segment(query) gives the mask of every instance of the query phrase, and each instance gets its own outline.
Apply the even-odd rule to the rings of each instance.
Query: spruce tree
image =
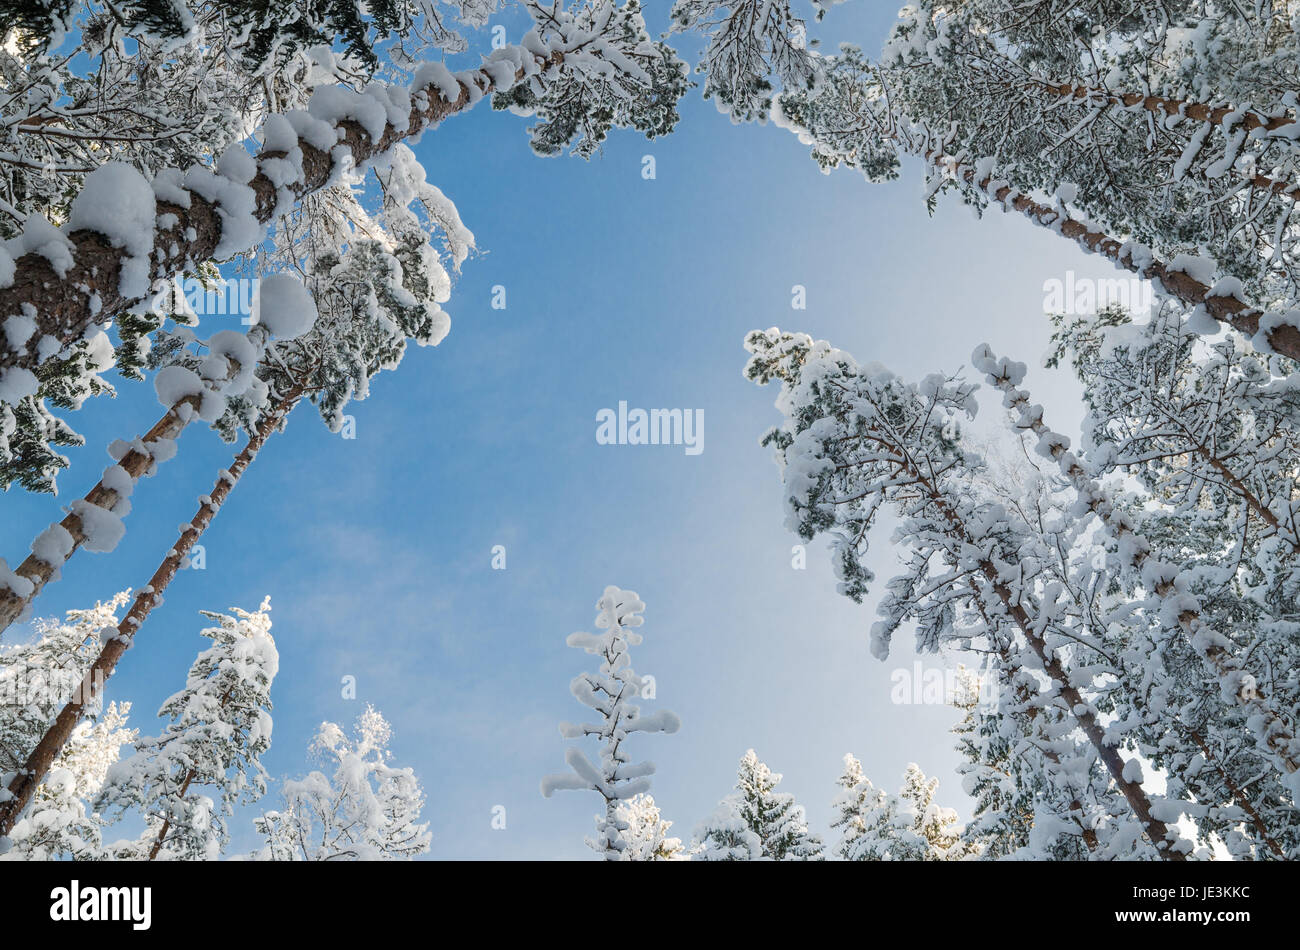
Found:
[[[775,791],[782,777],[760,761],[751,748],[740,760],[734,803],[736,814],[759,839],[762,857],[774,860],[818,860],[822,858],[823,845],[820,837],[809,832],[804,808],[796,802],[793,795]]]

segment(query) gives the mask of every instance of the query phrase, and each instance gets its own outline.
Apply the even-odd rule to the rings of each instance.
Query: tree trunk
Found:
[[[305,374],[265,416],[227,471],[218,478],[211,493],[181,533],[176,543],[160,563],[147,586],[138,592],[132,605],[89,669],[76,695],[67,703],[28,757],[23,768],[9,784],[7,800],[0,802],[0,839],[8,835],[83,716],[87,706],[99,699],[104,683],[113,673],[119,660],[133,642],[136,631],[162,599],[161,594],[174,578],[183,560],[218,512],[236,483],[262,447],[305,391],[307,379]]]
[[[976,566],[997,596],[997,605],[1004,609],[1026,640],[1042,668],[1056,685],[1058,693],[1125,799],[1161,858],[1179,861],[1185,860],[1184,852],[1171,849],[1175,840],[1166,824],[1152,815],[1150,801],[1140,784],[1124,777],[1124,763],[1115,747],[1106,741],[1104,731],[1090,705],[1085,703],[1059,660],[1052,656],[1041,634],[1036,631],[1034,619],[1001,579],[999,570],[989,557],[981,556]],[[941,490],[923,474],[919,465],[890,440],[877,434],[876,439],[881,448],[893,456],[900,469],[908,474],[948,524],[953,536],[974,551],[980,547],[971,537],[962,519]],[[972,594],[982,601],[984,596],[977,585],[972,585]],[[984,603],[984,607],[993,608],[994,604]]]
[[[1162,118],[1169,116],[1180,116],[1209,124],[1222,126],[1226,118],[1232,115],[1240,115],[1239,119],[1231,124],[1233,128],[1242,127],[1250,131],[1257,129],[1270,132],[1294,125],[1296,120],[1288,117],[1271,117],[1252,109],[1238,110],[1230,106],[1214,106],[1189,100],[1136,93],[1122,93],[1079,84],[1042,82],[1034,84],[1059,97],[1090,102],[1104,102],[1130,109],[1142,109]]]
[[[1209,673],[1219,681],[1222,691],[1229,690],[1237,702],[1266,725],[1254,735],[1262,752],[1287,774],[1294,773],[1300,765],[1300,746],[1291,727],[1259,689],[1235,686],[1240,675],[1249,675],[1236,668],[1235,659],[1221,643],[1225,638],[1206,624],[1200,614],[1200,609],[1187,603],[1171,578],[1163,578],[1155,583],[1155,595],[1177,609],[1177,622],[1192,648],[1201,656]],[[1151,556],[1151,547],[1144,537],[1133,530],[1113,505],[1108,493],[1089,477],[1077,459],[1057,440],[1052,443],[1051,454],[1061,471],[1116,541],[1122,541],[1126,534],[1135,542],[1125,546],[1131,551],[1130,564],[1139,571]],[[1016,387],[1008,376],[988,376],[1005,395],[1004,406],[1021,412],[1016,426],[1033,432],[1041,438],[1055,435],[1043,422],[1040,408],[1030,405],[1027,392]]]
[[[31,583],[31,591],[24,595],[9,588],[0,589],[0,634],[18,619],[87,538],[82,519],[76,512],[69,512],[59,524],[72,538],[73,546],[58,564],[52,564],[37,557],[34,553],[28,556],[14,572]],[[189,395],[178,400],[135,445],[144,448],[133,447],[116,463],[129,475],[133,486],[153,468],[155,460],[149,446],[156,441],[176,439],[193,419],[201,407],[201,395]],[[82,499],[89,504],[110,511],[121,499],[117,491],[106,486],[102,479]],[[238,362],[230,357],[230,367],[224,382],[228,382],[241,370]]]
[[[149,852],[147,860],[154,861],[160,852],[170,827],[170,819],[166,818],[162,825]],[[178,793],[179,797],[183,797],[196,775],[194,769],[189,769],[186,774]]]
[[[1176,115],[1222,127],[1227,116],[1238,114],[1238,110],[1226,106],[1212,107],[1207,104],[1178,99],[1133,93],[1119,93],[1082,85],[1042,82],[1035,85],[1060,98],[1091,103],[1103,102],[1128,109],[1142,109],[1162,118],[1169,115]],[[1296,120],[1285,117],[1269,117],[1249,108],[1230,127],[1269,132],[1294,126]],[[1254,174],[1244,179],[1255,188],[1294,201],[1300,201],[1300,184],[1279,180],[1260,174]],[[1290,135],[1277,136],[1291,140]]]
[[[1089,250],[1105,256],[1118,266],[1145,278],[1158,281],[1165,291],[1189,306],[1203,306],[1209,315],[1251,337],[1259,333],[1264,312],[1234,297],[1212,295],[1210,287],[1184,272],[1170,270],[1166,265],[1149,254],[1135,255],[1136,248],[1130,243],[1121,242],[1070,217],[1061,210],[1042,204],[1019,192],[1008,183],[995,181],[990,175],[981,179],[970,164],[944,153],[941,148],[917,146],[907,137],[895,131],[885,133],[905,148],[921,156],[936,169],[951,174],[984,192],[1006,210],[1015,209],[1039,224],[1072,239]],[[1268,345],[1276,352],[1300,362],[1300,328],[1285,323],[1272,326],[1265,335]]]

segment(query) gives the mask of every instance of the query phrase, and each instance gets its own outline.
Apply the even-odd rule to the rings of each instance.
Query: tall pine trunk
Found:
[[[111,512],[125,496],[119,491],[121,478],[113,474],[115,468],[121,468],[128,477],[132,489],[146,474],[151,474],[158,461],[151,446],[157,443],[176,439],[198,414],[203,397],[199,393],[180,398],[121,458],[82,499],[86,504]],[[30,591],[20,592],[8,587],[0,591],[0,634],[17,621],[78,549],[86,543],[88,535],[82,516],[75,510],[68,513],[58,524],[72,540],[71,547],[64,552],[41,551],[45,555],[58,556],[57,564],[37,555],[35,542],[29,556],[13,572],[30,584]],[[241,370],[238,361],[229,358],[230,367],[224,382],[233,378]]]
[[[10,783],[5,801],[0,801],[0,839],[8,835],[90,705],[99,699],[105,682],[111,677],[121,657],[133,642],[136,632],[162,598],[162,594],[174,578],[185,558],[211,522],[244,472],[256,457],[266,440],[281,424],[305,391],[308,374],[304,374],[265,415],[231,465],[218,479],[213,488],[151,577],[148,585],[138,592],[132,605],[87,672],[80,689],[65,706],[27,758],[24,766]]]

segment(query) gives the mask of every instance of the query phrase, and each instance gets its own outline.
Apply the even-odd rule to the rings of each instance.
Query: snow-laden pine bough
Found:
[[[253,461],[269,436],[283,425],[285,418],[305,392],[304,382],[284,393],[264,416],[244,447],[235,457],[229,468],[221,472],[210,494],[200,498],[200,506],[155,571],[148,584],[137,591],[132,605],[85,674],[81,687],[60,712],[28,756],[22,768],[7,780],[7,788],[0,790],[0,845],[4,841],[90,706],[98,702],[105,684],[152,610],[162,602],[162,596],[246,469]]]
[[[1054,751],[1069,761],[1061,772],[1086,774],[1098,762],[1130,813],[1097,830],[1105,855],[1119,857],[1145,836],[1152,850],[1166,860],[1183,860],[1192,847],[1171,825],[1178,807],[1146,792],[1136,760],[1125,761],[1099,715],[1098,705],[1080,690],[1092,678],[1070,668],[1070,637],[1059,626],[1059,587],[1043,583],[1041,566],[1023,553],[1025,540],[1002,508],[973,497],[963,482],[970,459],[949,431],[956,416],[974,412],[974,387],[932,375],[918,385],[906,384],[876,363],[859,367],[848,355],[812,338],[773,330],[749,333],[747,377],[761,384],[780,379],[782,386],[777,405],[787,417],[787,425],[769,432],[763,442],[774,446],[785,484],[788,525],[810,540],[821,532],[834,531],[834,558],[842,592],[859,601],[874,578],[863,562],[869,529],[886,504],[903,520],[895,536],[915,553],[907,574],[892,580],[872,634],[872,652],[883,658],[893,632],[908,618],[918,623],[918,642],[925,650],[983,635],[1004,650],[1012,665],[1001,674],[1009,681],[1023,670],[1044,673],[1051,684],[1042,701],[1072,723],[1085,739],[1093,759],[1081,758],[1067,743]],[[957,608],[964,604],[974,619],[968,632],[957,628]]]
[[[1300,127],[1293,121],[1299,92],[1293,70],[1300,48],[1289,16],[1256,8],[1257,23],[1238,5],[1211,13],[1197,4],[1152,4],[1145,10],[1096,4],[1072,9],[1070,18],[1052,19],[1049,3],[1020,3],[1013,14],[1002,0],[969,0],[959,5],[923,0],[904,9],[876,61],[877,79],[886,88],[891,112],[935,129],[960,128],[954,151],[969,156],[995,156],[1011,183],[1024,192],[1048,194],[1076,182],[1079,206],[1111,233],[1141,238],[1165,261],[1187,252],[1215,257],[1225,274],[1244,280],[1248,297],[1265,310],[1292,310],[1300,298],[1300,225],[1293,203],[1300,171]],[[1105,94],[1078,99],[1058,93],[1065,85]],[[971,204],[982,205],[980,194],[963,188]],[[1135,105],[1115,104],[1112,93]]]
[[[587,844],[608,861],[627,860],[628,843],[622,838],[628,823],[619,815],[623,801],[648,791],[655,765],[651,762],[632,764],[623,743],[634,732],[675,733],[681,722],[673,712],[662,710],[643,716],[634,700],[641,695],[645,682],[631,667],[630,648],[642,643],[642,636],[631,629],[642,625],[645,605],[634,592],[607,586],[597,603],[596,627],[601,633],[574,632],[566,638],[566,644],[601,658],[597,673],[582,672],[569,684],[574,697],[597,712],[597,723],[561,723],[559,732],[565,738],[595,737],[601,741],[599,765],[592,763],[579,747],[567,747],[564,758],[572,771],[549,775],[541,781],[541,793],[548,798],[557,790],[588,790],[597,792],[604,800],[605,814],[597,816],[597,836]]]
[[[252,250],[266,235],[268,226],[305,196],[336,181],[347,170],[381,166],[393,148],[495,93],[508,99],[511,107],[549,119],[534,130],[534,148],[554,152],[581,134],[580,148],[595,149],[610,125],[629,125],[653,135],[670,131],[676,120],[675,103],[685,90],[684,66],[662,45],[649,40],[636,3],[601,2],[575,13],[529,6],[542,25],[528,33],[521,44],[493,50],[481,67],[454,74],[439,62],[419,66],[409,87],[372,82],[361,93],[340,86],[317,89],[306,109],[268,117],[262,128],[262,146],[255,157],[237,143],[224,150],[215,168],[165,169],[149,180],[127,165],[115,164],[94,170],[73,202],[68,226],[59,230],[37,214],[27,218],[23,232],[0,250],[0,314],[19,315],[22,324],[0,341],[0,402],[13,403],[40,390],[35,369],[79,341],[88,330],[145,303],[156,281]]]
[[[1233,651],[1234,643],[1204,620],[1200,604],[1179,567],[1156,557],[1149,541],[1137,531],[1131,518],[1116,504],[1110,494],[1090,476],[1079,457],[1069,451],[1069,438],[1046,427],[1041,406],[1031,404],[1027,390],[1019,388],[1027,369],[1024,364],[997,357],[985,343],[972,354],[972,365],[1003,393],[1003,405],[1014,413],[1013,425],[1038,437],[1037,452],[1055,463],[1077,491],[1076,517],[1094,513],[1117,548],[1125,567],[1139,575],[1142,587],[1154,594],[1156,615],[1164,628],[1181,631],[1205,663],[1208,672],[1216,678],[1225,701],[1245,707],[1253,736],[1270,761],[1286,775],[1284,780],[1293,797],[1300,799],[1300,743],[1293,723],[1273,703]]]
[[[1156,284],[1158,290],[1197,309],[1204,333],[1225,322],[1251,338],[1260,350],[1300,360],[1300,229],[1292,221],[1293,203],[1270,200],[1295,197],[1293,173],[1300,156],[1300,127],[1280,110],[1205,110],[1186,96],[1158,130],[1170,138],[1179,129],[1178,161],[1166,160],[1169,143],[1141,145],[1142,135],[1119,135],[1116,142],[1087,142],[1058,163],[1054,153],[1079,130],[1061,128],[1058,112],[1075,100],[1046,92],[1047,103],[1014,121],[1003,118],[1031,92],[1053,85],[1033,71],[1045,61],[1089,71],[1127,44],[1154,54],[1132,38],[1144,28],[1109,10],[1091,9],[1078,15],[1096,18],[1096,48],[1080,51],[1076,32],[1064,31],[1043,10],[1010,12],[996,0],[942,6],[925,2],[906,7],[877,64],[848,45],[835,57],[821,57],[807,49],[804,26],[784,0],[759,5],[708,0],[679,0],[672,11],[677,30],[700,30],[711,39],[700,68],[706,73],[705,90],[734,121],[771,120],[799,135],[825,170],[847,164],[874,181],[896,177],[899,153],[913,154],[927,163],[930,199],[941,188],[955,184],[977,207],[991,201],[1015,211]],[[1066,211],[1067,194],[1103,215],[1112,227],[1096,225]],[[1268,59],[1263,50],[1248,44],[1231,50],[1255,67]],[[1205,147],[1207,130],[1219,130],[1229,137],[1217,158]],[[1084,174],[1084,158],[1097,164],[1096,178],[1078,189],[1065,179]],[[1219,29],[1189,8],[1178,11],[1179,22]],[[1080,128],[1106,123],[1104,103],[1096,105]],[[1230,166],[1241,166],[1246,194],[1223,175]],[[1001,68],[991,86],[976,54]],[[1151,243],[1112,238],[1114,225]],[[1034,190],[1058,196],[1052,204],[1031,197]],[[1118,64],[1108,86],[1128,75]],[[1222,267],[1201,252],[1204,247],[1221,257]]]

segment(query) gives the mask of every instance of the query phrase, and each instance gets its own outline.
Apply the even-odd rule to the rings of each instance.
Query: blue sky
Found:
[[[683,838],[731,788],[738,758],[752,746],[807,808],[814,830],[826,834],[842,754],[854,752],[873,781],[894,790],[909,760],[941,779],[939,800],[969,813],[956,777],[949,708],[892,704],[890,672],[914,663],[907,637],[884,664],[869,657],[866,638],[875,610],[838,597],[824,552],[814,546],[805,571],[793,570],[777,470],[758,438],[777,421],[775,392],[742,379],[744,332],[774,325],[807,332],[910,377],[963,366],[978,342],[1031,364],[1028,383],[1056,429],[1075,430],[1083,412],[1073,378],[1037,367],[1050,335],[1042,304],[1045,279],[1119,274],[1027,220],[995,212],[979,220],[954,198],[926,215],[919,165],[909,161],[899,182],[873,186],[847,170],[824,177],[793,136],[772,126],[734,126],[693,90],[675,135],[652,142],[618,132],[595,161],[536,158],[528,148],[522,119],[481,106],[425,135],[415,151],[478,238],[479,252],[464,265],[448,305],[453,330],[439,348],[411,350],[399,370],[376,378],[369,400],[352,405],[356,439],[330,435],[310,406],[298,407],[287,431],[272,438],[205,536],[206,570],[182,572],[110,683],[108,698],[134,702],[133,725],[152,733],[158,704],[180,686],[201,640],[199,609],[253,608],[270,593],[282,668],[273,689],[275,738],[264,764],[277,779],[307,770],[306,743],[321,719],[349,723],[370,701],[393,722],[395,763],[413,766],[425,785],[435,858],[582,858],[599,800],[589,792],[540,797],[539,778],[564,766],[557,722],[583,715],[567,684],[592,658],[563,644],[567,633],[591,628],[596,600],[607,583],[637,590],[648,605],[635,667],[656,677],[658,701],[684,720],[679,734],[634,737],[633,754],[658,763],[652,794]],[[184,435],[178,457],[136,488],[126,537],[113,556],[79,553],[37,605],[48,616],[143,584],[237,448],[196,427]],[[34,536],[98,478],[108,441],[143,433],[161,412],[150,386],[124,383],[117,399],[96,399],[71,420],[88,439],[61,480],[62,499],[8,492],[0,525],[0,551],[15,565]],[[703,410],[704,452],[688,457],[680,446],[597,445],[596,413],[623,400],[630,406]],[[812,33],[877,49],[894,11],[878,3],[838,6]],[[881,532],[873,550],[878,575],[886,580],[898,557]],[[256,845],[248,813],[234,820],[233,853]],[[492,547],[506,546],[507,570],[491,570]],[[358,699],[342,699],[342,677],[357,677]],[[807,309],[791,309],[793,285],[807,288]],[[997,423],[997,400],[984,397],[983,424]],[[507,309],[491,309],[493,286],[506,287]],[[506,807],[506,830],[490,827],[495,805]],[[644,155],[655,156],[656,178],[641,178]]]

